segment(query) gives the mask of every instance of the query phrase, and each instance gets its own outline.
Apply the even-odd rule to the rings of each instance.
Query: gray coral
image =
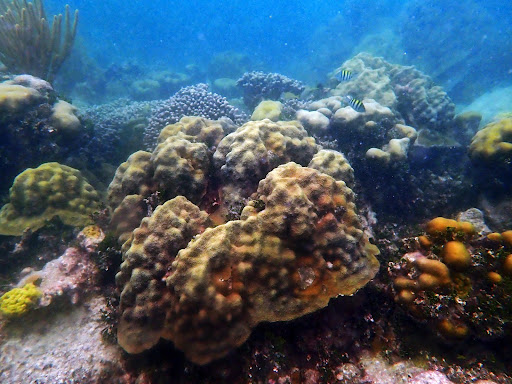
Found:
[[[305,87],[302,83],[277,73],[265,73],[260,71],[246,72],[237,82],[237,86],[241,88],[243,92],[244,103],[251,109],[254,109],[258,103],[265,99],[278,100],[283,92],[290,92],[299,95],[301,94]]]

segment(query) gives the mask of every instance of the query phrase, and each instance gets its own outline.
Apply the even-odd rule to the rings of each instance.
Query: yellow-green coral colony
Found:
[[[4,294],[0,297],[0,313],[7,317],[16,317],[21,316],[28,312],[36,304],[38,299],[41,297],[42,293],[33,283],[30,283],[21,288],[14,288]]]
[[[478,132],[476,134],[473,138],[469,149],[469,153],[472,159],[477,160],[481,160],[490,163],[497,163],[506,159],[512,158],[512,118],[507,117],[490,123]]]
[[[34,169],[29,168],[16,177],[10,191],[10,202],[3,207],[0,212],[0,234],[19,236],[27,229],[36,230],[42,227],[49,220],[57,216],[67,225],[76,226],[84,226],[91,223],[90,215],[99,207],[99,195],[80,173],[79,171],[73,168],[53,162],[43,164]]]

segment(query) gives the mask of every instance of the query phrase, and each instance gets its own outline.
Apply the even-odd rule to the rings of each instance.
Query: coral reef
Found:
[[[426,226],[426,235],[418,236],[418,250],[408,253],[397,263],[391,263],[389,270],[393,278],[397,301],[402,304],[408,314],[418,322],[429,324],[431,330],[448,340],[458,340],[475,337],[481,340],[499,339],[507,336],[512,316],[512,312],[506,304],[512,295],[509,264],[512,260],[509,256],[511,251],[510,232],[496,233],[477,236],[477,229],[471,223],[438,217],[428,222]]]
[[[0,314],[7,317],[18,317],[27,313],[31,308],[35,306],[42,294],[40,290],[32,283],[28,283],[20,288],[14,288],[4,294],[0,298]]]
[[[345,157],[338,151],[322,149],[315,154],[308,165],[308,168],[315,169],[334,178],[336,180],[345,182],[347,186],[352,187],[354,183],[354,171],[353,169]]]
[[[469,148],[469,156],[476,162],[482,162],[490,164],[495,164],[505,166],[507,167],[512,157],[512,118],[503,118],[490,123],[476,133]]]
[[[66,224],[74,226],[85,225],[91,221],[90,215],[98,208],[99,195],[78,170],[56,163],[45,163],[34,169],[29,168],[16,177],[10,191],[10,202],[3,207],[0,212],[0,234],[20,236],[28,227],[34,231],[44,226],[45,222],[57,216]]]
[[[162,129],[167,125],[175,123],[185,116],[197,116],[215,120],[225,117],[229,118],[238,125],[243,123],[248,120],[245,113],[230,105],[225,98],[217,94],[209,92],[207,84],[199,84],[183,88],[170,98],[162,103],[153,110],[147,126],[144,133],[144,143],[147,149],[153,149],[159,134]]]
[[[41,271],[29,270],[25,270],[28,274],[21,280],[20,285],[29,282],[36,282],[41,296],[39,303],[40,308],[49,306],[58,300],[65,300],[74,305],[78,304],[88,295],[94,292],[98,291],[99,270],[95,263],[91,260],[90,255],[96,248],[97,244],[87,249],[83,249],[72,247],[68,248],[62,255],[46,264]]]
[[[305,127],[310,129],[314,133],[325,135],[328,128],[333,131],[341,145],[341,149],[349,154],[352,158],[378,160],[385,165],[392,161],[406,161],[409,145],[413,144],[417,137],[417,131],[412,127],[405,125],[403,120],[389,108],[383,106],[374,100],[370,99],[364,99],[365,113],[356,112],[351,106],[343,106],[346,102],[339,96],[331,96],[331,97],[315,101],[306,105],[307,110],[298,110],[297,115],[298,120],[305,123]]]
[[[127,195],[139,195],[146,197],[158,190],[165,202],[179,194],[181,194],[193,201],[198,203],[206,192],[207,178],[209,171],[210,158],[213,150],[224,134],[223,128],[225,125],[218,121],[214,121],[198,117],[184,117],[178,123],[167,126],[162,131],[158,141],[158,145],[153,152],[138,151],[131,155],[126,162],[121,164],[117,170],[115,176],[108,189],[108,198],[110,206],[115,209]]]
[[[219,171],[222,184],[222,195],[226,200],[228,206],[238,204],[256,190],[257,184],[267,173],[278,165],[293,161],[305,166],[309,163],[318,149],[314,139],[308,136],[306,131],[297,121],[281,122],[274,122],[266,120],[248,122],[221,140],[213,157],[215,168]]]
[[[184,247],[194,236],[203,231],[208,224],[208,215],[183,197],[179,196],[157,207],[152,216],[143,220],[139,227],[134,231],[133,236],[127,245],[120,271],[116,276],[116,281],[121,290],[121,296],[120,309],[122,313],[118,329],[118,340],[122,347],[130,353],[137,353],[150,348],[157,343],[160,337],[166,337],[165,320],[170,309],[171,301],[170,293],[166,292],[164,278],[179,250]]]
[[[242,218],[205,231],[186,245],[195,234],[204,230],[207,216],[181,197],[172,200],[157,209],[151,219],[144,219],[139,229],[135,230],[130,249],[125,254],[122,268],[116,279],[123,290],[121,298],[123,313],[118,335],[121,345],[129,352],[139,352],[155,345],[160,337],[170,340],[194,362],[204,364],[224,355],[247,339],[253,327],[260,322],[289,320],[326,306],[330,299],[341,294],[350,295],[373,278],[378,268],[376,247],[370,244],[363,233],[355,209],[353,193],[345,184],[315,170],[289,163],[272,170],[260,184],[253,200],[242,212]],[[177,217],[178,212],[185,213],[196,208],[192,216],[197,218],[188,225]],[[187,210],[173,208],[188,203]],[[166,265],[171,262],[172,266],[168,275]],[[171,225],[165,225],[163,220],[170,220]],[[167,288],[161,281],[166,276]]]
[[[414,68],[390,64],[382,58],[374,57],[365,53],[361,53],[345,62],[334,73],[342,69],[350,70],[358,75],[350,81],[339,83],[331,93],[336,96],[344,96],[349,95],[361,99],[373,99],[385,107],[398,111],[405,124],[412,126],[419,130],[426,129],[436,132],[448,133],[454,117],[455,106],[441,87],[435,85],[430,78]]]
[[[1,113],[0,124],[0,166],[3,170],[0,175],[0,190],[9,186],[16,175],[24,169],[37,166],[44,162],[55,161],[70,163],[76,162],[79,167],[83,166],[85,161],[81,160],[81,149],[88,144],[90,130],[84,126],[76,115],[74,107],[58,98],[51,85],[47,82],[29,75],[20,75],[11,78],[0,83],[0,109]],[[66,111],[62,110],[65,105]]]
[[[80,110],[80,116],[94,126],[94,131],[87,143],[83,145],[83,152],[90,154],[88,157],[93,165],[97,166],[105,162],[117,165],[132,153],[142,147],[144,129],[148,122],[152,109],[157,107],[160,102],[156,101],[134,102],[127,99],[119,99],[112,102],[100,105],[91,106]]]
[[[250,119],[254,121],[259,120],[268,119],[273,121],[277,121],[281,120],[282,107],[282,103],[278,101],[270,100],[262,100],[256,107],[253,112]]]
[[[67,137],[72,137],[77,135],[82,127],[81,122],[78,117],[77,114],[78,109],[69,103],[60,99],[52,108],[52,113],[50,119],[51,124],[57,129],[57,132]]]
[[[71,24],[70,8],[66,4],[63,28],[63,14],[54,15],[51,27],[41,0],[35,0],[31,2],[16,0],[11,1],[3,0],[0,3],[0,61],[13,73],[27,73],[47,80],[52,81],[60,68],[71,52],[77,29],[78,17],[78,11],[74,11],[74,20]]]
[[[190,83],[191,79],[189,75],[182,73],[178,73],[166,70],[166,71],[153,72],[133,81],[129,86],[128,92],[133,100],[152,100],[163,99],[176,92],[186,85]]]
[[[237,86],[242,89],[244,102],[247,107],[252,110],[262,101],[266,99],[273,100],[278,100],[283,93],[289,92],[299,96],[304,89],[304,85],[298,81],[277,73],[266,73],[258,71],[246,72],[237,82]]]

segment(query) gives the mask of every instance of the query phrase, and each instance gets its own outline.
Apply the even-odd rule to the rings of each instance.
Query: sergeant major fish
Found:
[[[335,76],[336,79],[341,82],[344,81],[349,81],[353,76],[352,72],[349,70],[340,70]]]
[[[349,105],[357,112],[363,113],[366,112],[365,106],[361,100],[354,98],[351,96],[347,95],[346,98]]]

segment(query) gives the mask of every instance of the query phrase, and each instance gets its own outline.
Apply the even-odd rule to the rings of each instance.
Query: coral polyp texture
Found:
[[[179,122],[165,127],[159,137],[157,146],[152,153],[143,151],[138,151],[131,155],[128,160],[119,166],[108,189],[108,201],[113,213],[111,227],[123,242],[127,240],[132,230],[137,227],[143,217],[147,215],[149,205],[144,201],[153,194],[158,192],[158,199],[164,202],[180,195],[184,196],[195,204],[199,204],[205,195],[211,180],[210,169],[213,153],[224,134],[225,123],[198,117],[183,117]]]
[[[42,293],[33,283],[29,283],[20,288],[14,288],[4,294],[0,297],[0,314],[1,314],[9,318],[22,316],[35,306]]]
[[[130,249],[125,253],[122,268],[116,279],[122,290],[121,303],[123,312],[118,333],[120,344],[130,353],[140,352],[156,344],[160,338],[171,340],[193,363],[204,364],[223,356],[246,341],[254,327],[260,322],[290,320],[325,307],[333,296],[352,294],[372,279],[378,270],[377,249],[364,235],[355,209],[353,193],[345,184],[315,170],[291,162],[276,168],[262,181],[239,219],[206,230],[208,216],[182,197],[171,200],[156,210],[152,218],[144,219],[139,229],[135,230]]]
[[[314,155],[308,166],[310,168],[315,169],[332,177],[336,180],[345,182],[349,187],[353,185],[354,181],[354,171],[353,169],[343,154],[337,151],[322,149]]]
[[[35,169],[29,168],[16,177],[9,193],[10,202],[3,207],[0,212],[0,234],[19,236],[28,228],[34,231],[44,226],[46,222],[54,217],[58,216],[64,224],[75,226],[84,226],[91,222],[90,216],[99,206],[99,195],[78,170],[58,163],[44,163]]]
[[[229,200],[228,205],[247,197],[256,190],[257,184],[268,172],[279,165],[292,161],[305,166],[310,162],[313,156],[318,150],[315,140],[309,136],[301,124],[295,121],[280,122],[273,122],[265,118],[264,120],[248,122],[221,140],[213,157],[215,168],[220,171],[220,177],[222,181],[224,197]]]
[[[399,263],[390,265],[396,301],[402,304],[407,313],[413,318],[422,323],[428,323],[433,331],[445,338],[455,340],[472,336],[484,340],[501,338],[505,336],[512,320],[512,310],[508,304],[512,295],[512,266],[510,231],[489,234],[485,236],[477,236],[477,231],[471,223],[438,217],[428,222],[426,226],[426,234],[418,237],[418,250],[405,254]]]
[[[138,353],[155,345],[161,337],[166,337],[165,320],[171,305],[171,295],[165,285],[165,277],[179,250],[185,247],[192,237],[203,231],[208,224],[208,215],[183,197],[179,196],[158,207],[150,218],[145,218],[133,234],[133,238],[126,245],[127,249],[124,254],[120,272],[116,276],[116,281],[122,290],[120,308],[122,312],[118,330],[118,339],[121,346],[130,353]]]
[[[476,133],[472,140],[469,150],[469,154],[473,160],[480,161],[490,164],[506,164],[512,157],[512,118],[506,117],[488,124],[482,129]]]

